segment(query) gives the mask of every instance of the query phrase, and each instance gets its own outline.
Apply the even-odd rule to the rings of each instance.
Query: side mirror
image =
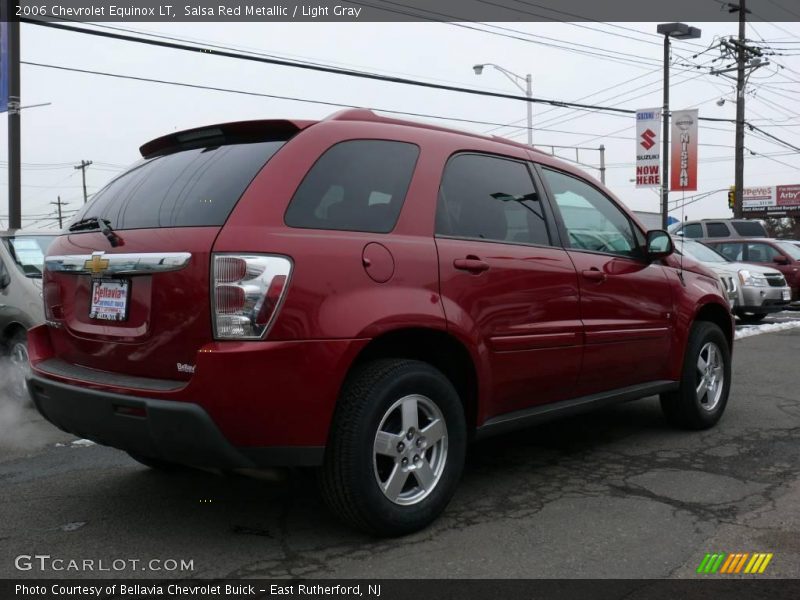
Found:
[[[11,281],[10,275],[6,269],[4,265],[0,264],[0,290],[3,290],[8,287]]]
[[[779,265],[788,265],[790,261],[789,260],[786,256],[781,255],[777,255],[773,257],[773,262]]]
[[[670,255],[674,252],[674,246],[671,237],[666,231],[660,230],[652,230],[647,232],[647,255],[648,259],[653,260],[664,258]]]

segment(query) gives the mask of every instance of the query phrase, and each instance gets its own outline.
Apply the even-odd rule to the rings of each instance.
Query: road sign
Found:
[[[661,183],[660,172],[660,153],[661,109],[642,109],[637,111],[636,116],[637,127],[636,144],[636,187],[660,187]]]

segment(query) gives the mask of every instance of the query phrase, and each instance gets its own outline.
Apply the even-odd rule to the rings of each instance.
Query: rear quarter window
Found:
[[[205,226],[221,226],[258,172],[285,142],[281,141],[265,141],[185,150],[142,161],[98,192],[85,209],[77,214],[74,220],[94,217],[108,219],[114,229]]]
[[[766,237],[767,233],[761,223],[757,221],[739,221],[737,222],[732,222],[732,226],[741,237]]]
[[[286,211],[285,222],[290,227],[314,229],[359,231],[377,233],[388,233],[394,228],[402,208],[419,154],[419,147],[411,143],[382,140],[352,140],[339,143],[327,150],[312,167],[296,191]]]

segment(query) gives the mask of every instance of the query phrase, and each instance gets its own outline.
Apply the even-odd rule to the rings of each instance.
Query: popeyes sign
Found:
[[[800,213],[800,184],[793,184],[789,185],[745,187],[743,191],[743,210],[749,213],[760,212],[772,213],[778,215],[784,215],[788,213]]]

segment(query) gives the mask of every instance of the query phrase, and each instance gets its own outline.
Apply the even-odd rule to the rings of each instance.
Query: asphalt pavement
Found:
[[[734,379],[727,412],[717,428],[703,432],[676,431],[665,425],[655,397],[489,440],[472,447],[462,483],[446,514],[425,531],[400,539],[378,540],[352,531],[337,522],[324,508],[310,473],[266,474],[259,478],[185,470],[168,473],[149,471],[115,450],[81,442],[47,425],[32,409],[12,414],[0,410],[0,577],[153,577],[274,578],[279,577],[454,578],[613,578],[712,577],[695,572],[707,553],[764,552],[774,555],[762,577],[799,577],[800,571],[800,394],[797,389],[800,328],[740,339],[734,350]],[[765,320],[765,324],[784,322],[800,315],[782,314]]]

